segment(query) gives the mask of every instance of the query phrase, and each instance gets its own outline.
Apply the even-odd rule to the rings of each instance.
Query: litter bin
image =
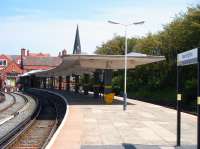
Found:
[[[114,99],[115,93],[109,93],[104,95],[104,100],[106,103],[107,104],[112,104]]]

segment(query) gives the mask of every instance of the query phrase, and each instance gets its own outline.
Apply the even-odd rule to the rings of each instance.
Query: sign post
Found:
[[[197,88],[197,148],[199,149],[200,147],[200,49],[198,49],[198,58],[197,71],[198,69],[197,74],[198,79]]]
[[[180,146],[181,138],[181,88],[180,83],[179,83],[181,79],[180,80],[181,68],[179,67],[177,67],[177,146]]]
[[[181,102],[182,96],[180,92],[181,92],[180,85],[180,76],[179,76],[181,72],[181,68],[179,67],[193,64],[197,64],[197,75],[198,79],[197,90],[197,148],[199,149],[200,147],[200,49],[198,48],[196,48],[179,54],[177,56],[177,146],[180,146],[181,144]]]

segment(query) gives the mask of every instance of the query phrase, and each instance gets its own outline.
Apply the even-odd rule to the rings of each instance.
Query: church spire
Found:
[[[81,47],[79,34],[78,24],[77,26],[76,33],[74,45],[73,54],[81,54]]]

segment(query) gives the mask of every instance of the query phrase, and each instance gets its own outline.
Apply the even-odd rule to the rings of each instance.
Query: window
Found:
[[[17,60],[17,64],[21,64],[21,60],[19,60],[21,59]]]
[[[7,66],[7,60],[0,59],[0,66]]]

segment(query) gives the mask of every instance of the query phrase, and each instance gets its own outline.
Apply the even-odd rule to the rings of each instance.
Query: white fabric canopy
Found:
[[[64,76],[74,74],[81,74],[93,72],[97,69],[112,69],[116,70],[120,69],[124,69],[124,55],[67,55],[62,57],[62,63],[57,67],[53,69],[46,71],[40,72],[36,72],[37,77],[38,76],[44,76],[48,77],[53,76]],[[133,54],[127,55],[127,69],[132,69],[136,67],[137,66],[152,63],[162,61],[166,59],[162,56],[153,56],[142,54],[138,54],[137,52],[137,55]]]
[[[40,72],[49,71],[47,70],[32,70],[30,71],[25,73],[21,75],[18,76],[22,77],[29,76],[33,74],[40,73]]]

